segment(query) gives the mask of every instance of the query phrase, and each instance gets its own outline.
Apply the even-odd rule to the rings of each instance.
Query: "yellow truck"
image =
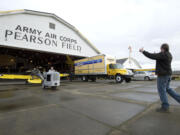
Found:
[[[111,79],[115,79],[116,82],[119,83],[123,82],[124,79],[126,82],[130,82],[133,75],[132,71],[124,68],[123,67],[121,64],[116,63],[116,59],[113,57],[109,57],[105,55],[98,55],[96,56],[90,57],[81,59],[74,62],[75,70],[74,76],[76,77],[80,77],[83,81],[87,81],[89,80],[96,81],[96,78],[102,78]]]

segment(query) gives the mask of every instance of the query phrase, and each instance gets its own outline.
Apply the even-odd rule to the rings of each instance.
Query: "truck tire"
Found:
[[[125,79],[126,83],[130,83],[131,82],[131,78],[127,78]]]
[[[115,79],[116,81],[116,83],[122,83],[123,81],[123,79],[121,75],[116,75]]]
[[[92,77],[91,80],[92,82],[96,82],[96,77]]]

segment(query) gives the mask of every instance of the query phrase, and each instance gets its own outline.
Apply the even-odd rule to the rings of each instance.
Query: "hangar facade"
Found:
[[[42,68],[48,68],[53,65],[57,71],[64,72],[68,72],[72,70],[73,66],[73,61],[81,58],[88,57],[100,54],[99,50],[94,46],[73,26],[64,20],[54,14],[36,11],[28,10],[23,9],[23,10],[6,11],[0,12],[0,73],[4,72],[15,73],[21,73],[33,68],[34,67],[38,66]]]

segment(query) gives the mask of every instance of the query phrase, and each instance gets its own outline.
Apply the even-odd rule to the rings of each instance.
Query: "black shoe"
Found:
[[[169,108],[164,108],[160,107],[162,108],[158,108],[157,107],[156,112],[165,113],[170,113],[170,112]]]

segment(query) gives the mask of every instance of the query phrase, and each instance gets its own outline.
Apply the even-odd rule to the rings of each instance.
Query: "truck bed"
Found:
[[[107,73],[106,68],[106,59],[105,55],[99,55],[97,56],[91,57],[78,60],[75,61],[75,75],[95,75],[99,74],[104,75],[102,74],[107,74],[106,71]]]

